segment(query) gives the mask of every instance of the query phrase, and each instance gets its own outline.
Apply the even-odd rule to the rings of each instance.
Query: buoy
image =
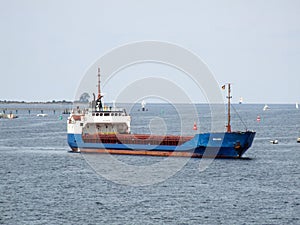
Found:
[[[257,122],[260,122],[261,119],[260,116],[257,116],[257,120],[256,118]]]
[[[197,126],[196,122],[194,122],[193,129],[193,130],[197,130]]]

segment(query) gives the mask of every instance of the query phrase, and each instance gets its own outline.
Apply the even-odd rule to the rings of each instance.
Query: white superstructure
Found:
[[[94,99],[91,103],[88,109],[80,109],[78,106],[77,109],[72,111],[72,112],[68,118],[68,122],[67,129],[68,134],[80,134],[82,135],[87,134],[91,135],[96,134],[130,134],[130,124],[131,118],[127,114],[125,109],[115,107],[115,102],[113,102],[113,107],[109,106],[103,106],[102,101],[103,94],[102,96],[100,89],[100,68],[98,68],[98,96],[96,100],[94,94]]]
[[[130,134],[130,126],[131,118],[127,114],[125,109],[108,107],[104,107],[97,110],[92,108],[83,110],[78,109],[74,110],[70,115],[68,119],[68,123],[67,128],[69,134],[126,134]]]

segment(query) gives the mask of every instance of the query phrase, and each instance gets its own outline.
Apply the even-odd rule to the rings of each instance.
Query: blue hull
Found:
[[[117,144],[105,143],[88,143],[83,141],[81,134],[68,134],[68,143],[73,151],[90,152],[94,152],[118,154],[148,155],[167,156],[171,155],[176,156],[203,157],[230,158],[240,158],[251,146],[256,132],[246,131],[247,132],[205,133],[197,134],[190,140],[178,146],[172,145],[156,145],[134,144],[123,144],[115,143]]]

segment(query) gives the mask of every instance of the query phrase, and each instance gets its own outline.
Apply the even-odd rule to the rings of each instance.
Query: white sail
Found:
[[[144,108],[146,105],[146,103],[144,99],[141,103],[142,108]]]
[[[266,104],[263,109],[263,111],[269,110],[270,109],[268,105]]]
[[[296,103],[296,109],[298,109],[299,108],[298,103],[297,101]]]

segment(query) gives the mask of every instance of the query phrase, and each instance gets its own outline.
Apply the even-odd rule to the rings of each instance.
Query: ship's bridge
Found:
[[[89,109],[87,113],[86,113],[84,117],[83,134],[90,133],[88,134],[99,133],[105,134],[112,133],[130,133],[130,122],[131,118],[130,117],[126,112],[126,110],[122,108],[108,107],[104,107],[100,109],[102,110],[97,110]]]
[[[127,116],[126,110],[122,108],[115,108],[109,107],[105,108],[105,106],[103,109],[99,110],[92,110],[91,112],[93,117],[94,116]]]

